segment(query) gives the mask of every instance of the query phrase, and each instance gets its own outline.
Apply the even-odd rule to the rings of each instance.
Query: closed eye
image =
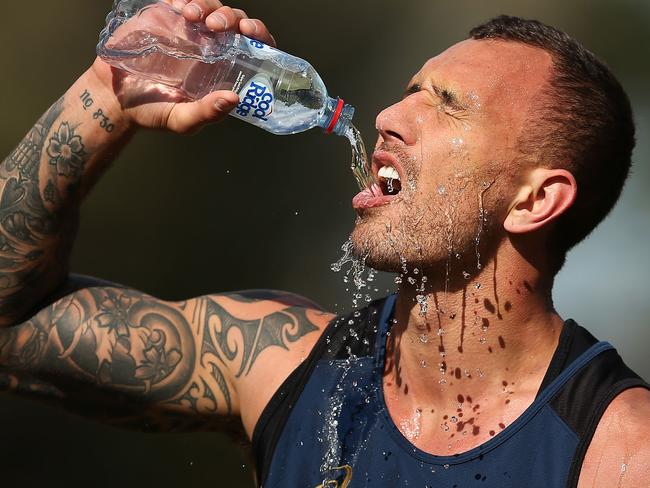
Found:
[[[413,84],[406,89],[402,96],[402,99],[406,98],[411,95],[421,91],[422,88],[420,84]]]

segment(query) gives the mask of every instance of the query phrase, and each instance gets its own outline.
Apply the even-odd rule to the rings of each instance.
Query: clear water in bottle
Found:
[[[108,64],[180,91],[189,99],[198,99],[215,90],[233,90],[240,96],[240,104],[229,114],[277,134],[293,134],[317,127],[347,137],[352,147],[352,170],[360,189],[369,188],[374,181],[361,135],[351,122],[355,109],[341,100],[330,97],[320,76],[308,62],[257,41],[235,33],[213,33],[202,23],[188,23],[179,11],[162,0],[116,0],[113,9],[107,18],[107,25],[100,35],[97,52]]]
[[[322,79],[308,62],[260,42],[232,32],[214,33],[202,23],[188,23],[179,11],[162,0],[118,0],[107,19],[107,25],[101,34],[97,53],[109,64],[179,90],[190,99],[197,99],[215,90],[232,90],[240,96],[240,103],[231,115],[263,128],[275,134],[294,134],[317,126],[342,136],[346,134],[354,112],[353,107],[329,96]]]

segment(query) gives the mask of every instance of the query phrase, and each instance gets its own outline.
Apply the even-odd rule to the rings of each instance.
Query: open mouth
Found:
[[[401,190],[401,181],[400,176],[396,169],[392,166],[388,165],[389,166],[381,166],[377,174],[377,178],[379,186],[383,195],[397,195]]]
[[[396,158],[391,153],[384,151],[376,151],[373,155],[372,171],[375,176],[376,183],[369,188],[361,192],[355,196],[352,203],[355,209],[364,209],[381,206],[389,203],[398,196],[402,189],[402,184],[403,172]]]

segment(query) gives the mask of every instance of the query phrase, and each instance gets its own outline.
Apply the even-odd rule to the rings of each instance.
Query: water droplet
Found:
[[[427,364],[426,360],[421,360],[420,365],[422,368],[426,368]]]
[[[397,276],[394,278],[394,282],[397,284],[401,284],[402,282],[403,281],[401,276]]]
[[[471,276],[467,271],[464,271],[462,272],[464,279],[469,280]]]
[[[418,303],[420,307],[420,315],[426,315],[426,314],[428,310],[428,306],[427,297],[424,295],[418,294],[420,295],[416,295],[416,300]]]
[[[407,277],[409,278],[407,280],[409,284],[414,285],[416,282],[415,278],[411,277]]]
[[[424,333],[423,333],[419,335],[419,338],[420,342],[425,343],[429,342],[428,341],[428,335]]]
[[[451,420],[452,423],[456,423],[458,422],[458,418],[455,416],[451,416],[450,420]]]

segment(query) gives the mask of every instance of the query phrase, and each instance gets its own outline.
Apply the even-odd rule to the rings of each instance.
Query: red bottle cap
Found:
[[[339,98],[338,101],[336,109],[328,127],[327,128],[325,132],[327,134],[331,133],[334,129],[340,117],[342,110],[344,106],[344,100]]]

